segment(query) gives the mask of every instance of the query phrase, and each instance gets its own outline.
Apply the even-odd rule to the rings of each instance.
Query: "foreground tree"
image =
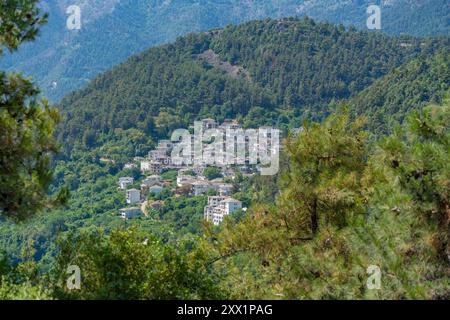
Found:
[[[281,190],[275,205],[253,205],[239,223],[227,218],[219,230],[208,228],[206,246],[210,247],[211,263],[219,272],[227,275],[223,280],[223,287],[231,289],[231,298],[344,299],[449,299],[450,277],[446,252],[448,241],[449,157],[448,105],[431,107],[411,114],[405,128],[377,142],[364,142],[365,134],[361,129],[361,122],[351,123],[344,113],[332,115],[321,124],[307,125],[299,135],[288,141],[289,166],[281,180]],[[373,289],[371,281],[374,270],[379,274],[378,290]]]
[[[224,291],[219,291],[212,276],[208,272],[203,252],[195,249],[188,251],[181,246],[175,246],[168,244],[163,244],[156,238],[152,236],[146,236],[133,229],[112,231],[110,235],[106,235],[100,230],[90,233],[83,232],[77,235],[71,235],[63,241],[54,272],[56,277],[54,294],[56,298],[85,299],[205,299],[224,298]],[[77,265],[80,269],[81,281],[79,290],[69,290],[66,284],[69,276],[66,271],[69,265]]]
[[[55,125],[59,118],[57,111],[50,108],[46,100],[39,98],[39,90],[27,79],[18,74],[8,74],[0,71],[0,215],[8,216],[15,220],[22,220],[34,214],[39,210],[65,200],[67,195],[64,189],[55,199],[49,200],[48,191],[51,182],[52,174],[50,166],[50,156],[57,151],[56,142],[53,135]],[[23,42],[34,40],[37,34],[39,26],[46,22],[46,15],[42,15],[37,7],[37,0],[12,0],[0,2],[0,55],[6,49],[14,52]]]
[[[291,231],[293,237],[310,238],[318,233],[321,224],[332,223],[337,226],[345,226],[349,215],[361,213],[363,201],[361,189],[361,179],[365,165],[365,141],[366,133],[362,131],[363,119],[359,119],[353,123],[349,121],[349,115],[345,112],[341,114],[332,115],[320,125],[316,123],[310,124],[306,123],[299,134],[288,139],[287,146],[287,153],[290,161],[281,182],[283,191],[278,199],[279,212],[286,228]]]
[[[436,232],[432,236],[437,255],[450,263],[450,152],[450,100],[446,99],[441,106],[432,105],[419,111],[412,112],[407,118],[405,129],[398,128],[394,134],[380,141],[378,152],[374,155],[375,163],[388,169],[393,178],[399,182],[399,186],[411,197],[414,206],[425,222],[436,228]]]

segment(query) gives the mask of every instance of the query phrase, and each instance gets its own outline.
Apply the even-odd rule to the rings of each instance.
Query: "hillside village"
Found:
[[[240,172],[244,176],[251,176],[260,170],[259,166],[250,164],[247,158],[243,164],[217,166],[218,177],[208,178],[204,174],[206,169],[212,167],[203,163],[173,164],[171,154],[175,144],[170,140],[159,140],[155,149],[150,151],[147,157],[137,157],[131,162],[125,164],[124,169],[140,168],[141,174],[145,176],[139,183],[139,188],[128,188],[135,183],[134,178],[125,176],[119,178],[119,188],[125,191],[125,196],[128,207],[119,210],[119,215],[125,219],[136,218],[148,214],[149,210],[158,210],[165,205],[163,200],[147,201],[148,197],[160,194],[163,190],[168,189],[175,195],[198,196],[208,194],[207,204],[204,208],[204,219],[216,225],[220,224],[226,216],[240,210],[247,210],[242,205],[241,201],[233,198],[232,194],[236,191],[232,182],[235,178],[236,172]],[[223,129],[242,129],[236,120],[225,120],[220,126],[214,119],[202,119],[201,124],[203,130],[218,128]],[[163,180],[162,173],[172,170],[177,172],[176,180]]]

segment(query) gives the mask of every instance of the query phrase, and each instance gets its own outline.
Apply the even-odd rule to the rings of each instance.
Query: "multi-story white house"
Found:
[[[222,206],[222,205],[224,206],[225,214],[227,215],[233,213],[233,212],[242,208],[242,202],[233,198],[226,198],[225,200],[221,201],[220,205]]]
[[[142,173],[149,172],[156,174],[157,174],[161,173],[166,165],[162,162],[154,160],[144,160],[140,162],[140,169]],[[170,157],[166,156],[164,157],[167,161],[170,166]]]
[[[159,174],[163,172],[163,170],[167,165],[160,161],[152,161],[150,164],[150,170],[152,173]]]
[[[204,209],[204,218],[208,221],[212,221],[214,225],[219,225],[223,220],[225,216],[230,214],[242,208],[242,204],[241,201],[229,197],[219,196],[208,197],[208,205]]]
[[[231,198],[226,198],[226,199],[220,202],[219,206],[218,206],[213,209],[213,213],[212,220],[214,225],[218,225],[223,221],[224,217],[242,208],[242,204],[241,201]]]
[[[134,189],[130,189],[126,191],[126,203],[129,204],[133,204],[140,203],[140,190]]]
[[[213,211],[215,207],[219,206],[221,201],[225,200],[227,198],[224,196],[208,196],[208,200],[207,204],[204,208],[204,219],[208,221],[212,221],[213,219]]]

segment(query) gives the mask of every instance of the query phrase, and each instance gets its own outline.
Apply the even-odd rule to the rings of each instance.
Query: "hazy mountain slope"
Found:
[[[354,25],[359,28],[366,28],[367,15],[366,10],[369,5],[379,5],[381,10],[381,27],[382,31],[390,34],[399,34],[404,33],[417,36],[448,35],[450,28],[450,2],[447,0],[380,0],[376,1],[370,0],[322,0],[320,1],[311,0],[304,1],[298,7],[297,11],[312,17],[336,23],[342,23],[345,25]]]
[[[256,21],[208,33],[194,34],[178,39],[175,43],[154,48],[130,59],[93,80],[89,86],[67,96],[62,102],[60,107],[66,120],[61,124],[60,137],[68,149],[88,131],[93,141],[102,134],[111,134],[117,128],[137,128],[155,137],[164,137],[174,129],[181,126],[185,127],[198,116],[212,116],[220,119],[250,115],[247,119],[254,124],[279,122],[288,123],[292,117],[276,120],[282,114],[299,117],[307,113],[316,115],[332,101],[350,98],[369,86],[377,79],[419,54],[429,55],[440,46],[448,46],[448,40],[426,40],[411,38],[392,38],[381,34],[348,30],[328,24],[316,23],[311,20],[285,19],[277,20]],[[203,55],[207,50],[213,50],[225,63],[242,69],[249,77],[234,77],[204,60]]]
[[[54,0],[42,2],[44,10],[50,14],[49,24],[42,29],[41,36],[36,42],[25,46],[16,54],[2,58],[0,68],[21,71],[37,80],[45,95],[54,100],[61,98],[64,94],[85,84],[96,75],[132,55],[154,45],[172,41],[178,36],[189,32],[206,30],[260,18],[301,15],[308,15],[318,20],[327,20],[334,23],[353,24],[362,29],[366,28],[367,6],[375,2],[371,0],[345,1],[329,0],[304,1],[300,0],[162,0]],[[449,34],[449,19],[448,0],[387,0],[378,2],[382,9],[382,32],[397,34],[401,32],[419,35]],[[81,30],[67,30],[65,9],[72,4],[81,5],[82,26]]]

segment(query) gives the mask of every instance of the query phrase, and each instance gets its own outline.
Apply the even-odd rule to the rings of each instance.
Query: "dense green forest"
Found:
[[[0,299],[212,299],[216,298],[315,299],[449,299],[450,221],[449,38],[394,37],[303,19],[292,18],[251,22],[187,36],[137,55],[94,79],[86,88],[70,94],[58,105],[59,112],[37,97],[39,92],[30,81],[15,75],[1,74],[0,131],[2,158],[0,216]],[[208,195],[194,196],[176,194],[169,188],[149,199],[165,201],[163,207],[137,219],[125,220],[117,216],[118,209],[125,206],[125,196],[116,183],[121,176],[144,178],[137,168],[123,169],[134,156],[143,156],[175,128],[188,127],[193,120],[205,117],[238,119],[246,128],[269,124],[284,129],[280,174],[267,177],[237,175],[233,182],[233,197],[242,201],[247,210],[229,216],[219,228],[203,221],[203,209]],[[14,50],[23,41],[34,39],[37,29],[21,23],[14,25],[20,31],[1,46]],[[82,276],[81,290],[70,290],[66,285],[68,265],[80,265]],[[367,289],[367,267],[378,266],[382,273],[382,290]],[[22,12],[29,20],[41,14],[31,6]],[[173,182],[176,172],[167,171],[162,177]],[[220,59],[227,68],[218,68],[213,59]],[[212,169],[205,173],[212,178],[219,174]]]
[[[177,235],[175,241],[161,241],[161,236],[153,236],[153,229],[145,230],[143,223],[115,227],[110,233],[93,225],[64,233],[55,244],[57,255],[45,275],[36,260],[34,244],[30,237],[20,264],[12,266],[6,257],[2,260],[1,298],[148,299],[183,298],[348,299],[450,299],[448,266],[450,251],[448,227],[450,189],[449,146],[450,101],[446,99],[441,106],[432,105],[409,114],[404,127],[398,126],[392,135],[381,137],[374,143],[366,140],[368,133],[363,130],[364,118],[353,120],[345,109],[331,115],[321,123],[309,122],[300,134],[287,139],[286,167],[277,179],[280,193],[271,199],[267,197],[252,205],[249,213],[239,219],[226,219],[224,225],[219,228],[206,224],[198,235],[189,232],[188,238]],[[80,290],[68,290],[65,284],[67,262],[81,266],[83,273],[83,285]],[[366,287],[368,266],[378,266],[382,273],[382,290],[370,290]],[[266,182],[261,184],[268,194],[274,185]]]

